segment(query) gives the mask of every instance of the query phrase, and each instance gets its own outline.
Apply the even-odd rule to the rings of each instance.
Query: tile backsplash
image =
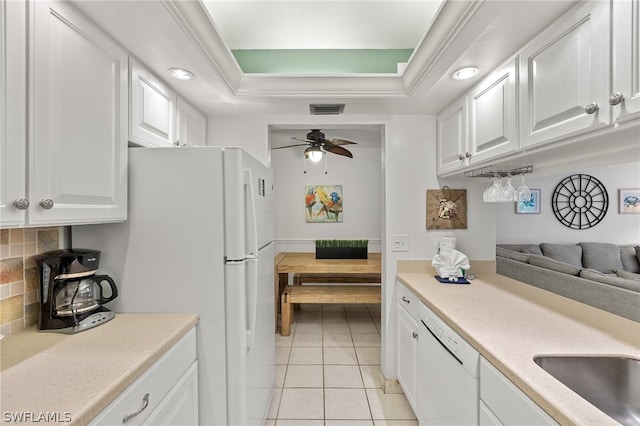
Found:
[[[39,305],[37,269],[34,255],[59,248],[61,239],[59,227],[47,227],[45,228],[6,229],[0,229],[0,334],[7,335],[37,323]]]

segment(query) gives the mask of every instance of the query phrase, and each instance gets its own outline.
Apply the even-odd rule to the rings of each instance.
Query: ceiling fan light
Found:
[[[471,78],[476,75],[479,71],[479,68],[474,66],[467,66],[469,67],[464,67],[457,70],[452,73],[452,78],[455,80],[465,80]]]
[[[321,151],[319,147],[312,147],[305,150],[305,157],[312,161],[313,162],[317,162],[321,160],[323,156],[323,152]]]

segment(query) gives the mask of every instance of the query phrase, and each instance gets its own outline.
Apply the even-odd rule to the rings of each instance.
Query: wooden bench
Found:
[[[289,336],[290,332],[291,324],[293,320],[293,307],[294,303],[346,303],[350,304],[373,303],[381,303],[381,286],[361,285],[335,286],[296,285],[286,287],[281,296],[281,324],[280,331],[282,336]]]
[[[377,273],[345,274],[307,273],[295,273],[293,277],[293,285],[300,285],[304,283],[357,283],[361,284],[370,283],[381,283],[381,274]]]

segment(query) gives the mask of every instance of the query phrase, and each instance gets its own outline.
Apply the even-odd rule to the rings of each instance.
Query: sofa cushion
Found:
[[[565,263],[546,256],[535,255],[531,255],[528,262],[532,265],[559,272],[571,275],[577,276],[580,272],[581,268],[579,268],[571,264]]]
[[[543,255],[539,245],[533,244],[526,247],[521,250],[524,253],[526,253],[538,255]]]
[[[582,249],[582,264],[584,268],[593,269],[605,273],[610,273],[615,269],[623,269],[620,252],[620,247],[614,244],[597,242],[582,242],[578,244]]]
[[[640,281],[622,278],[616,276],[612,276],[604,274],[598,271],[590,269],[583,269],[580,273],[581,278],[587,279],[622,288],[638,292],[640,292]]]
[[[550,244],[552,243],[541,243],[542,255],[552,258],[557,261],[567,263],[581,269],[583,267],[582,262],[582,247],[578,245]]]
[[[640,281],[640,274],[631,272],[624,270],[618,269],[612,271],[620,278],[630,279]]]
[[[632,245],[620,245],[620,254],[623,267],[624,270],[635,273],[640,273],[640,262],[638,261],[638,257],[634,248]]]
[[[530,254],[511,250],[500,247],[496,247],[496,256],[502,257],[522,262],[527,263],[529,259]]]

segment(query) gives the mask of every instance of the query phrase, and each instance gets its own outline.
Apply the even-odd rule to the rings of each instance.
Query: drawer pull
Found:
[[[410,300],[405,297],[406,296],[402,296],[401,300],[404,302],[406,302],[408,305],[410,302]]]
[[[141,406],[137,411],[133,413],[127,414],[123,417],[122,422],[125,423],[129,421],[129,420],[143,412],[147,407],[149,403],[149,393],[146,393],[143,398],[143,401]]]
[[[414,339],[418,338],[418,333],[414,331],[413,333],[412,331],[412,336]]]

